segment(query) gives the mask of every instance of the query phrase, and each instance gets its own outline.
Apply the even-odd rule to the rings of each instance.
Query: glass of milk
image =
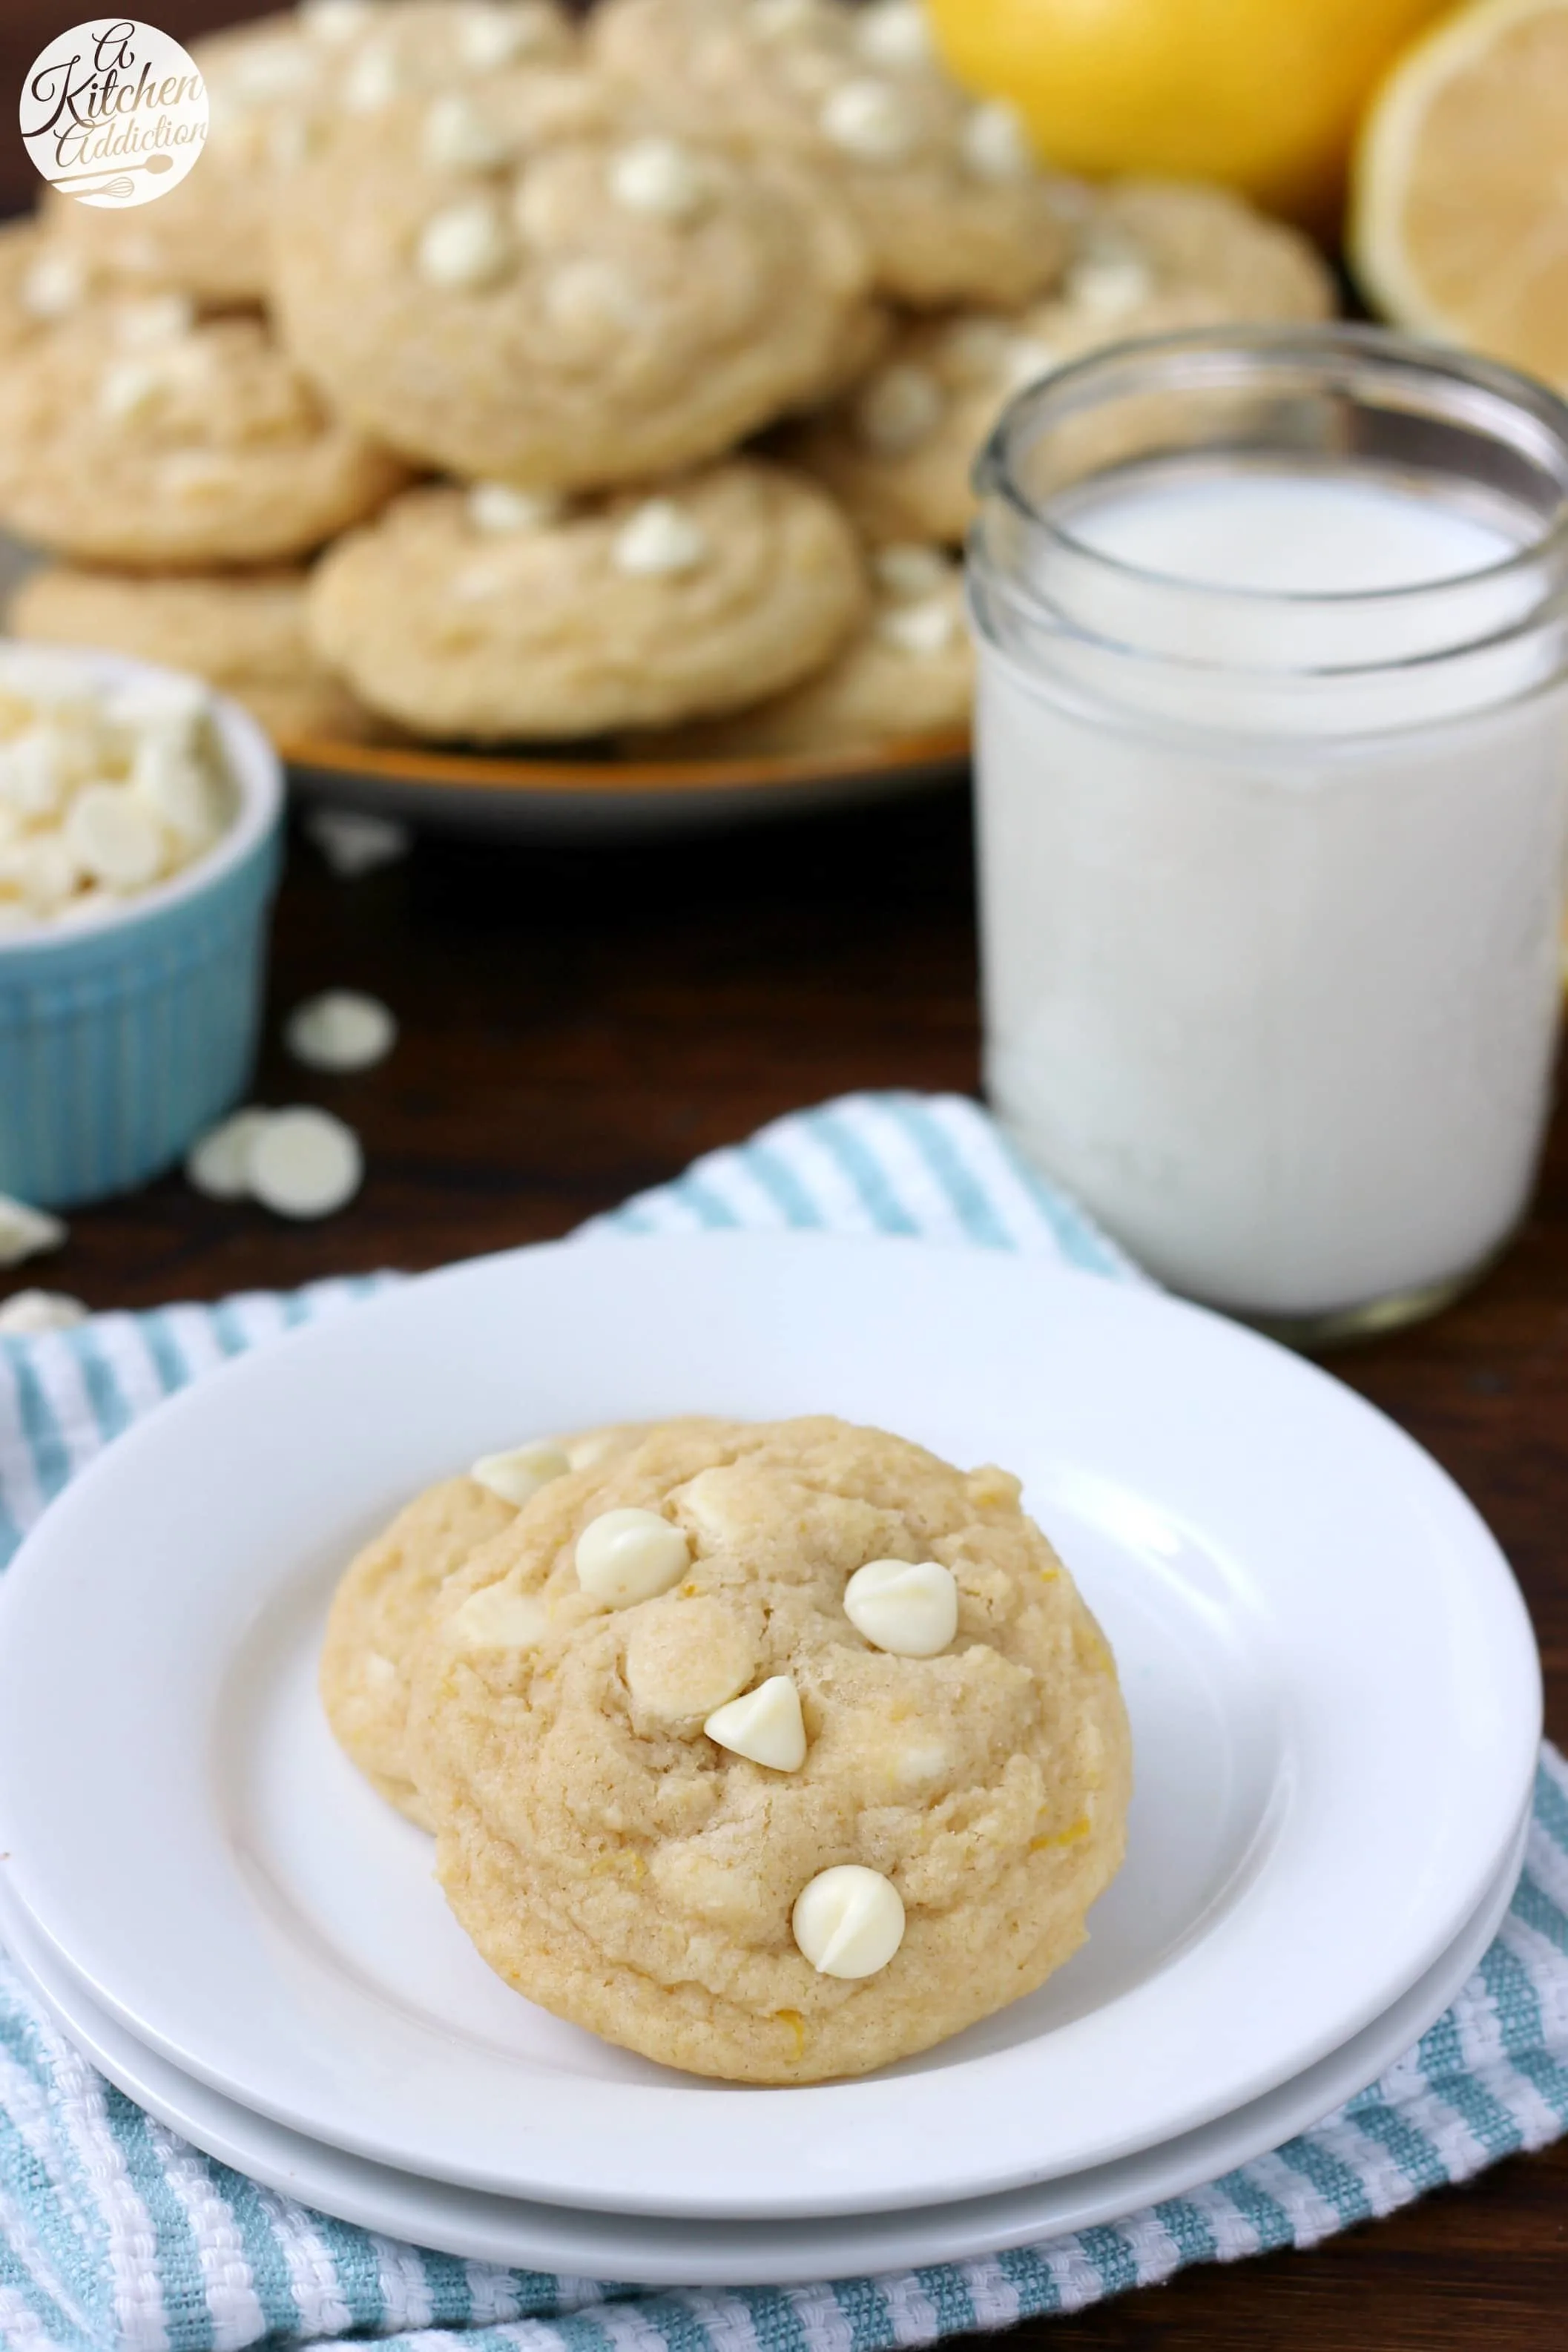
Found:
[[[1366,329],[1218,330],[1121,346],[1050,376],[1012,404],[982,460],[970,581],[981,662],[976,757],[988,1092],[1026,1154],[1068,1186],[1163,1282],[1308,1344],[1404,1320],[1444,1304],[1498,1253],[1526,1209],[1544,1125],[1560,998],[1559,942],[1568,832],[1568,407],[1511,372]]]

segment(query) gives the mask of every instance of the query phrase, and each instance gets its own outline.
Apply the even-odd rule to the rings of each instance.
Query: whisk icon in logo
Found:
[[[107,18],[76,26],[57,37],[36,59],[25,80],[19,111],[22,140],[39,173],[62,193],[93,206],[128,207],[151,202],[179,184],[200,157],[208,125],[208,100],[200,72],[184,47],[157,28],[135,19]]]

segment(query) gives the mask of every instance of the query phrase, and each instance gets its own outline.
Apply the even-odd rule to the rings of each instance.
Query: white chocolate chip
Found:
[[[62,1220],[8,1195],[0,1192],[0,1265],[9,1265],[63,1245],[68,1232]]]
[[[381,112],[397,98],[404,86],[404,76],[396,55],[390,47],[379,46],[366,49],[353,64],[342,86],[342,98],[348,111],[363,114]]]
[[[1061,363],[1060,354],[1036,337],[1018,336],[1014,339],[1007,356],[1005,380],[1009,393],[1021,390],[1052,373]]]
[[[973,107],[966,116],[960,133],[960,152],[965,168],[975,178],[994,184],[1005,184],[1033,178],[1037,168],[1023,120],[1016,109],[1005,101],[994,99]]]
[[[875,635],[889,649],[908,656],[932,656],[943,651],[952,642],[957,631],[957,615],[946,596],[900,605],[877,614],[874,624]]]
[[[893,165],[908,159],[920,144],[921,127],[918,116],[901,91],[885,81],[868,78],[843,82],[828,93],[818,118],[822,134],[832,145],[858,161]]]
[[[549,1613],[545,1604],[536,1597],[515,1591],[505,1581],[473,1593],[457,1611],[451,1622],[451,1634],[464,1647],[481,1650],[519,1649],[535,1647],[548,1632]]]
[[[412,847],[411,831],[397,821],[348,810],[319,809],[306,815],[303,827],[335,876],[353,880],[408,856]]]
[[[86,273],[82,263],[71,254],[45,252],[33,262],[24,276],[20,289],[21,305],[29,315],[52,321],[67,315],[79,307],[87,293]]]
[[[908,454],[929,440],[942,423],[945,404],[941,386],[929,371],[910,363],[897,362],[881,370],[861,392],[854,409],[855,428],[863,443],[879,457],[894,457]]]
[[[570,1469],[577,1470],[596,1465],[620,1449],[625,1441],[614,1429],[588,1432],[567,1442],[566,1450]]]
[[[426,282],[446,289],[473,290],[497,282],[512,266],[515,250],[510,233],[493,204],[479,199],[445,209],[427,221],[417,244],[417,268]]]
[[[301,43],[285,38],[237,58],[226,72],[223,95],[243,107],[264,105],[298,93],[313,84],[319,73],[318,62]]]
[[[377,1694],[385,1694],[395,1686],[398,1679],[397,1669],[394,1662],[380,1652],[371,1651],[364,1657],[363,1667],[363,1681],[371,1691]]]
[[[559,264],[546,277],[542,289],[542,304],[552,327],[567,335],[599,342],[636,327],[644,317],[644,308],[635,289],[614,264],[589,257]],[[519,211],[526,211],[527,181],[519,192]]]
[[[166,864],[165,835],[157,816],[127,787],[107,783],[89,784],[74,798],[62,830],[65,843],[83,874],[110,888],[130,892],[145,888],[156,878]]]
[[[58,832],[18,839],[0,850],[0,883],[17,892],[32,913],[49,916],[58,913],[76,892],[82,872],[70,848]]]
[[[955,568],[942,549],[926,543],[894,542],[874,551],[870,559],[872,573],[878,588],[886,595],[901,602],[915,602],[940,593],[951,584]]]
[[[458,49],[463,64],[480,71],[508,64],[551,43],[556,27],[549,8],[523,4],[512,6],[479,5],[463,9],[458,22]]]
[[[113,331],[116,341],[126,350],[145,349],[177,341],[191,332],[196,319],[195,304],[186,294],[170,293],[122,306],[113,315]]]
[[[805,1759],[807,1742],[798,1692],[791,1676],[782,1674],[768,1678],[755,1689],[730,1701],[707,1717],[703,1727],[706,1735],[718,1745],[757,1764],[781,1771],[796,1771]]]
[[[481,481],[471,486],[466,498],[468,523],[481,534],[497,536],[542,530],[560,519],[565,505],[560,494],[522,490],[500,481]]]
[[[685,573],[701,565],[710,551],[708,539],[692,517],[671,499],[654,499],[637,508],[616,532],[611,556],[616,570],[632,576],[666,576]]]
[[[753,0],[749,16],[752,28],[763,40],[770,41],[786,38],[809,27],[816,14],[816,0]]]
[[[130,358],[110,363],[100,377],[98,387],[98,407],[102,415],[113,422],[128,422],[149,414],[167,394],[171,387],[167,371],[153,360]]]
[[[541,1441],[481,1457],[471,1465],[469,1477],[500,1498],[520,1509],[543,1486],[567,1473],[572,1466],[565,1452],[553,1442]]]
[[[612,161],[609,176],[611,193],[617,203],[628,211],[676,223],[691,220],[706,208],[711,191],[711,182],[700,161],[684,142],[669,137],[648,136],[623,147]]]
[[[257,1200],[278,1214],[302,1221],[325,1216],[343,1207],[359,1190],[363,1175],[363,1153],[356,1135],[342,1121],[320,1109],[305,1107],[278,1112],[268,1118],[249,1150],[248,1188]]]
[[[921,1658],[934,1656],[949,1647],[958,1628],[958,1588],[951,1570],[935,1561],[910,1562],[884,1559],[866,1564],[848,1580],[844,1597],[845,1613],[871,1646],[891,1654]]]
[[[574,1559],[581,1589],[610,1608],[618,1610],[658,1596],[678,1582],[690,1563],[690,1551],[685,1534],[656,1513],[632,1507],[610,1510],[589,1522],[576,1542]]]
[[[184,1173],[188,1183],[205,1197],[225,1201],[241,1199],[250,1192],[250,1152],[272,1115],[262,1108],[249,1107],[234,1113],[199,1137],[185,1158]]]
[[[89,1319],[89,1310],[81,1300],[70,1296],[32,1288],[15,1293],[0,1304],[0,1336],[33,1337],[76,1328]]]
[[[22,819],[32,820],[51,816],[61,808],[70,777],[70,740],[58,729],[42,725],[0,747],[0,803]]]
[[[818,1973],[847,1979],[860,1979],[877,1973],[892,1960],[904,1937],[905,1917],[903,1904],[891,1882],[878,1872],[858,1864],[842,1864],[825,1870],[811,1880],[797,1897],[792,1912],[792,1928],[798,1949]]]
[[[512,150],[508,137],[461,92],[446,92],[434,99],[425,117],[422,144],[426,161],[436,169],[484,173],[500,168]]]
[[[374,0],[300,0],[300,20],[311,37],[329,47],[341,48],[358,37],[374,19],[376,13]]]
[[[156,821],[174,834],[188,855],[210,846],[222,831],[223,816],[216,782],[208,765],[180,740],[180,730],[149,732],[138,745],[132,764],[128,787]]]
[[[950,371],[964,383],[985,386],[1005,373],[1016,333],[1008,321],[995,316],[976,316],[956,320],[943,333],[942,349]]]
[[[908,67],[926,64],[931,58],[931,41],[924,11],[917,0],[871,0],[871,4],[858,10],[854,21],[854,45],[867,62],[885,67]]]
[[[283,1030],[285,1045],[293,1057],[310,1068],[339,1073],[361,1071],[374,1066],[390,1055],[397,1037],[397,1022],[388,1007],[376,998],[359,992],[334,989],[305,1001],[292,1012]]]
[[[1147,264],[1133,253],[1110,250],[1098,254],[1090,252],[1074,263],[1064,280],[1063,294],[1068,302],[1099,319],[1110,320],[1123,317],[1149,299],[1154,289],[1153,276]]]

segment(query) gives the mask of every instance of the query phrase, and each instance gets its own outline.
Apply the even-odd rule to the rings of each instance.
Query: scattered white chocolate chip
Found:
[[[570,1471],[571,1464],[563,1447],[551,1441],[540,1441],[481,1457],[473,1464],[468,1475],[475,1482],[520,1509],[544,1486]]]
[[[877,639],[891,650],[908,656],[931,656],[942,651],[952,643],[957,629],[957,615],[951,602],[943,596],[896,606],[877,614],[873,625]]]
[[[678,1582],[690,1563],[689,1547],[685,1534],[653,1511],[625,1507],[604,1513],[588,1523],[576,1542],[574,1559],[581,1589],[610,1608],[620,1609],[658,1596]]]
[[[891,1654],[923,1658],[936,1655],[952,1644],[958,1623],[958,1586],[950,1569],[931,1560],[914,1563],[885,1559],[866,1564],[848,1580],[843,1604],[848,1620],[873,1647]]]
[[[1110,250],[1098,254],[1091,251],[1071,265],[1063,285],[1063,295],[1069,304],[1107,320],[1126,315],[1149,299],[1154,289],[1153,273],[1141,257],[1130,252]]]
[[[184,1172],[187,1181],[205,1197],[225,1201],[237,1200],[248,1194],[251,1151],[272,1114],[262,1108],[252,1106],[232,1114],[199,1137],[184,1159]]]
[[[414,837],[408,827],[395,820],[353,811],[326,808],[313,811],[304,819],[304,828],[334,875],[353,880],[408,856]]]
[[[462,1646],[472,1649],[518,1649],[536,1646],[548,1631],[549,1617],[546,1606],[539,1598],[514,1591],[504,1581],[473,1593],[453,1614],[451,1634]]]
[[[302,1106],[268,1116],[251,1147],[248,1162],[248,1186],[253,1197],[277,1214],[306,1221],[331,1214],[353,1199],[363,1180],[363,1159],[357,1136],[342,1120],[321,1109]]]
[[[398,58],[391,47],[378,46],[366,49],[353,64],[343,82],[341,99],[350,112],[367,114],[382,111],[398,97],[405,82]]]
[[[79,307],[88,291],[85,267],[74,255],[45,252],[33,262],[25,274],[19,291],[23,308],[33,317],[51,320],[64,317]]]
[[[564,509],[564,499],[557,493],[522,490],[500,481],[480,481],[471,486],[466,499],[469,524],[481,534],[498,536],[543,530],[559,519]]]
[[[682,574],[701,565],[709,551],[708,539],[693,518],[671,499],[653,499],[637,507],[617,530],[611,556],[616,570],[632,576],[660,576]]]
[[[924,11],[917,0],[871,0],[871,4],[858,10],[854,22],[854,43],[859,54],[868,62],[886,67],[917,66],[930,61],[932,47]]]
[[[31,1256],[62,1246],[68,1236],[68,1230],[62,1220],[8,1195],[0,1192],[0,1265],[15,1265]]]
[[[869,560],[876,586],[886,595],[900,601],[915,602],[940,593],[951,583],[955,568],[942,549],[932,545],[915,542],[892,542],[873,551]]]
[[[920,121],[909,100],[897,88],[882,80],[867,78],[842,82],[828,93],[820,110],[819,125],[824,137],[836,148],[858,160],[880,164],[892,164],[909,159],[920,142]]]
[[[902,1942],[905,1927],[904,1906],[894,1885],[881,1874],[859,1864],[839,1864],[817,1874],[800,1893],[792,1910],[792,1928],[798,1949],[818,1973],[847,1979],[864,1979],[889,1964]]]
[[[75,797],[65,821],[62,838],[80,872],[109,887],[130,893],[145,888],[157,877],[166,863],[164,834],[157,816],[126,786],[95,782],[86,787]]]
[[[484,173],[499,169],[507,160],[512,146],[506,134],[461,92],[446,92],[435,98],[426,113],[422,142],[426,161],[437,169]]]
[[[461,10],[457,26],[458,52],[463,64],[480,71],[508,64],[549,44],[554,36],[554,22],[549,8],[524,2],[524,5],[476,5]]]
[[[300,0],[299,14],[300,23],[310,36],[327,47],[343,47],[369,26],[376,13],[374,0]]]
[[[474,290],[494,283],[510,270],[514,257],[513,241],[497,209],[489,202],[479,199],[443,209],[426,224],[416,249],[419,272],[428,283],[447,290]]]
[[[862,391],[854,407],[854,421],[859,438],[876,455],[889,458],[906,455],[928,441],[941,424],[945,404],[941,385],[929,371],[910,363],[896,362],[879,371]]]
[[[1005,101],[994,99],[973,107],[965,117],[960,134],[960,151],[964,166],[974,178],[998,185],[1033,178],[1037,166],[1024,122],[1016,110]]]
[[[671,137],[647,136],[623,147],[612,160],[609,174],[610,190],[616,201],[626,210],[677,223],[691,220],[705,208],[711,189],[709,174],[688,145]]]
[[[32,1337],[73,1328],[89,1319],[89,1310],[82,1301],[71,1296],[35,1288],[17,1291],[0,1303],[0,1336]]]
[[[283,1029],[286,1047],[295,1059],[314,1069],[342,1073],[359,1071],[374,1066],[391,1053],[398,1034],[396,1018],[381,1000],[353,990],[326,991],[297,1006]]]
[[[717,1745],[760,1765],[781,1771],[797,1771],[805,1759],[807,1742],[798,1692],[791,1676],[781,1673],[719,1708],[704,1722],[704,1731]]]

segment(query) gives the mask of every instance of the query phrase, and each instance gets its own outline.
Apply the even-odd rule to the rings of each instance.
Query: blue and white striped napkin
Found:
[[[203,2157],[107,2084],[65,2042],[0,1957],[0,2344],[8,2352],[241,2352],[244,2347],[338,2348],[368,2334],[403,2352],[881,2352],[1078,2308],[1198,2263],[1312,2243],[1568,2130],[1568,1767],[1543,1749],[1524,1874],[1499,1937],[1453,2007],[1389,2073],[1310,2132],[1200,2190],[1095,2228],[990,2260],[792,2289],[660,2292],[498,2269],[409,2248],[312,2212]],[[980,1108],[960,1098],[860,1095],[780,1120],[586,1228],[630,1234],[754,1225],[910,1234],[1031,1252],[1116,1279],[1142,1278],[1078,1210],[1026,1170]],[[346,1282],[142,1315],[106,1315],[64,1335],[0,1341],[0,1563],[51,1495],[129,1421],[226,1358],[316,1316],[348,1311],[372,1284]]]

